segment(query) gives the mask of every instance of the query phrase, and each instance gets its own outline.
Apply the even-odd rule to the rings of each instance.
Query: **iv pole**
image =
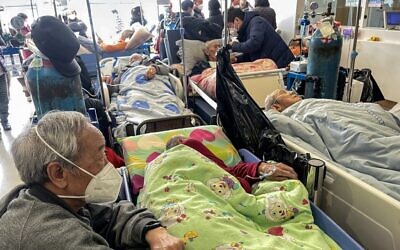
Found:
[[[361,13],[361,0],[358,1],[357,9],[356,22],[355,27],[355,31],[353,43],[353,48],[352,48],[350,65],[349,74],[349,79],[347,91],[347,102],[350,102],[351,96],[351,92],[353,81],[353,77],[355,65],[355,61],[358,54],[356,50],[357,46],[359,24]]]
[[[106,103],[105,101],[104,92],[101,76],[100,65],[99,60],[100,62],[98,47],[96,46],[94,46],[95,53],[96,57],[96,61],[97,77],[100,86],[101,92],[101,98],[103,105],[104,107]],[[92,40],[94,45],[97,45],[96,37],[95,33],[94,28],[92,17],[91,9],[89,1],[90,0],[86,0],[89,18],[92,36]]]
[[[224,35],[223,46],[226,47],[228,43],[228,38],[229,34],[227,25],[228,21],[228,12],[227,14],[228,6],[228,0],[225,0],[225,4],[224,9],[225,7],[224,16]]]
[[[180,10],[180,32],[182,48],[182,57],[183,69],[184,73],[183,80],[184,100],[185,105],[187,108],[188,104],[188,99],[187,94],[188,96],[187,89],[187,78],[185,62],[185,58],[184,39],[184,32],[182,16],[182,2],[183,1],[179,0]]]
[[[53,6],[56,19],[57,17],[58,19],[57,6],[56,0],[53,0]]]

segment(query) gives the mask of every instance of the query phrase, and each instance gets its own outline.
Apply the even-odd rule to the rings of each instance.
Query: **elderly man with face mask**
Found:
[[[107,161],[104,153],[105,145],[104,139],[99,130],[90,124],[82,114],[75,112],[53,112],[44,116],[35,127],[29,129],[16,139],[12,147],[12,154],[21,179],[25,184],[17,187],[0,200],[0,249],[130,249],[183,249],[182,241],[168,234],[151,212],[144,208],[137,209],[129,202],[125,201],[114,203],[117,198],[121,183],[121,177],[113,166]],[[101,205],[92,203],[108,203]]]

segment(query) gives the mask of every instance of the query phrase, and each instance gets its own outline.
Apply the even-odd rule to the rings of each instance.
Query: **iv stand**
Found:
[[[351,92],[353,81],[353,77],[355,65],[355,61],[358,54],[356,50],[357,46],[359,24],[361,13],[361,0],[358,1],[357,10],[356,20],[354,38],[353,42],[353,46],[350,58],[351,58],[350,64],[349,77],[349,81],[347,91],[347,102],[350,102],[351,96]]]

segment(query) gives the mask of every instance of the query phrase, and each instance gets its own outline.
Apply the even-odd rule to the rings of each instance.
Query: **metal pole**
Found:
[[[35,18],[33,6],[33,0],[30,0],[30,3],[32,15],[33,20],[35,20]]]
[[[54,9],[55,17],[58,18],[57,8],[56,4],[56,0],[53,0],[53,5]]]
[[[356,50],[357,46],[358,35],[359,25],[361,13],[361,0],[358,1],[357,9],[356,22],[355,27],[355,31],[353,43],[353,48],[351,53],[351,57],[349,75],[349,79],[347,91],[347,101],[350,102],[351,96],[351,92],[353,81],[353,76],[355,65],[355,61],[358,54]]]
[[[145,26],[144,21],[143,10],[142,5],[142,1],[141,0],[139,1],[140,7],[141,21],[141,25],[144,26]]]
[[[183,78],[184,99],[185,106],[187,107],[188,105],[187,88],[188,84],[187,80],[188,81],[186,73],[185,58],[184,39],[184,30],[182,16],[182,2],[183,1],[179,0],[180,10],[180,31],[181,41],[182,47],[181,45],[182,51],[182,59],[184,75]]]
[[[225,0],[225,4],[224,8],[225,6],[224,15],[224,35],[223,46],[226,47],[228,43],[228,36],[229,34],[227,25],[228,21],[228,12],[227,14],[228,6],[228,0]]]
[[[91,9],[90,5],[89,0],[86,0],[89,18],[90,25],[91,27],[92,39],[94,46],[95,44],[94,48],[96,57],[96,64],[98,83],[99,81],[101,92],[101,98],[104,106],[106,102],[105,103],[104,91],[101,79],[101,74],[99,60],[100,62],[99,54],[97,48],[97,44],[92,17]]]

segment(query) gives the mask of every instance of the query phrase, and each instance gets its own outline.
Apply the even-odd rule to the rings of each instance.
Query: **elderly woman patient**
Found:
[[[118,172],[107,160],[104,152],[105,146],[104,138],[99,130],[89,123],[83,114],[75,112],[53,112],[44,116],[35,127],[30,128],[17,138],[12,147],[12,153],[14,161],[24,185],[18,186],[0,200],[0,249],[123,249],[127,248],[136,249],[183,249],[183,242],[179,239],[170,235],[150,211],[144,208],[137,210],[131,202],[114,203],[120,190],[121,178]],[[108,203],[108,205],[96,205],[92,203]]]

